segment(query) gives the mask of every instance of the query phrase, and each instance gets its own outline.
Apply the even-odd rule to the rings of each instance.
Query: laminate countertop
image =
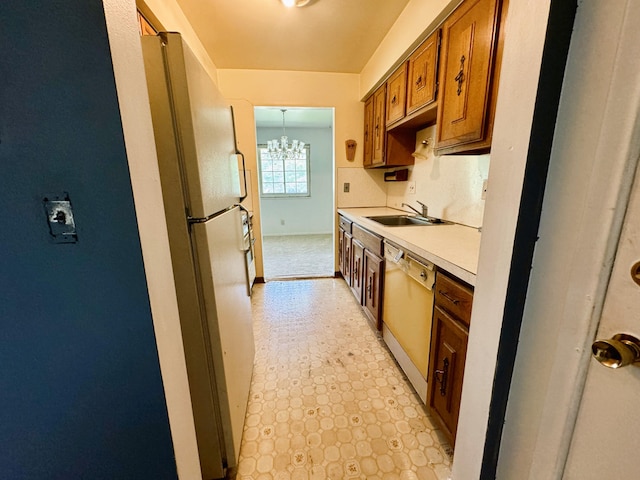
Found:
[[[406,250],[433,263],[471,285],[475,286],[481,234],[478,229],[456,224],[417,226],[385,226],[366,217],[373,216],[407,214],[406,212],[386,207],[369,207],[365,208],[339,208],[338,213],[355,223],[370,231],[379,235]]]

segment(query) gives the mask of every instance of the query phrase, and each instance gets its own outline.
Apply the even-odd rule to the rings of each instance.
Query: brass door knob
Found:
[[[640,340],[633,336],[626,334],[616,334],[611,339],[601,340],[596,340],[592,345],[592,354],[596,360],[606,367],[615,369],[628,365],[640,362]]]

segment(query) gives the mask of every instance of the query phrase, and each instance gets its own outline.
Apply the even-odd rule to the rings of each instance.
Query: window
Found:
[[[258,145],[259,159],[260,181],[260,192],[262,196],[310,196],[309,181],[309,164],[310,150],[308,145],[305,145],[302,158],[295,160],[279,160],[272,158],[267,149],[266,145]]]

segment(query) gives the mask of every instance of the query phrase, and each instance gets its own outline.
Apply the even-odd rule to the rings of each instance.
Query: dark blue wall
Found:
[[[145,279],[102,4],[100,0],[0,0],[0,346],[0,477],[4,479],[173,479],[177,477]],[[51,239],[43,206],[43,197],[67,191],[72,201],[78,233],[77,244],[54,244]]]

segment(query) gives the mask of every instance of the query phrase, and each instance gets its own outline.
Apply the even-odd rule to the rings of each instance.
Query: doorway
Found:
[[[334,184],[335,161],[334,154],[334,109],[309,107],[259,107],[254,108],[256,127],[259,199],[261,216],[264,276],[265,280],[288,278],[329,277],[334,275]],[[287,136],[289,149],[298,145],[296,157],[281,158],[276,151],[281,148],[282,136]]]

